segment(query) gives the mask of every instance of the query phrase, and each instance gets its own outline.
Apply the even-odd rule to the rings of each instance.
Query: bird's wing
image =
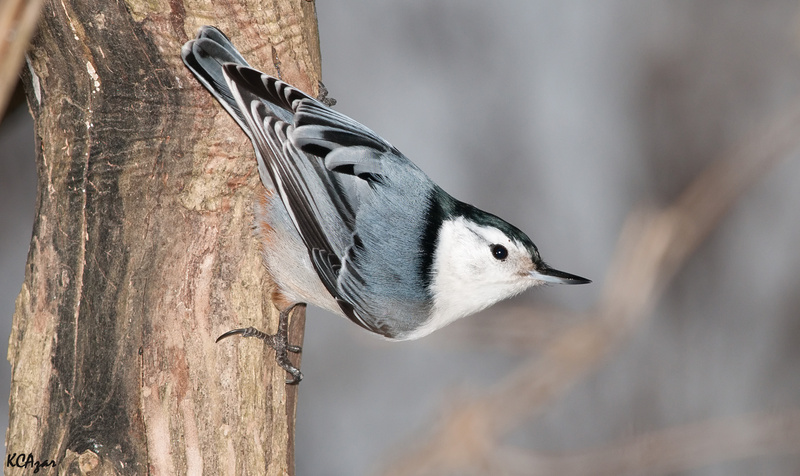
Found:
[[[341,174],[353,176],[348,180],[369,181],[379,174],[379,160],[370,159],[391,146],[375,134],[349,118],[333,111],[300,91],[275,78],[241,65],[225,64],[223,71],[232,95],[245,117],[255,147],[261,179],[268,177],[274,185],[309,253],[320,279],[348,317],[363,328],[382,334],[386,332],[374,326],[369,311],[369,301],[363,293],[366,288],[357,286],[365,280],[356,265],[360,240],[355,230],[356,187],[339,179]],[[320,158],[310,157],[305,153],[326,157],[340,148],[358,152],[350,162],[333,157],[332,166],[323,167]],[[294,124],[289,124],[272,113],[275,107],[295,112]]]

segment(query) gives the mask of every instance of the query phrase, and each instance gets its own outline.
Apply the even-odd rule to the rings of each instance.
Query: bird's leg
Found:
[[[265,341],[276,353],[276,363],[293,377],[291,379],[287,379],[285,383],[293,385],[297,384],[302,380],[303,376],[299,369],[293,366],[288,357],[288,352],[298,353],[301,352],[301,347],[288,344],[288,323],[289,317],[292,312],[297,306],[301,306],[305,307],[305,303],[295,303],[280,312],[278,328],[276,334],[268,334],[253,327],[243,328],[231,330],[219,336],[216,340],[216,343],[227,337],[238,334],[244,337],[255,337]]]

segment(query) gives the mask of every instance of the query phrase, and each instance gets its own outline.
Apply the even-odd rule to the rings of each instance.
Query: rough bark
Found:
[[[8,355],[12,372],[7,453],[31,453],[37,461],[56,461],[58,474],[293,474],[294,417],[297,387],[285,386],[285,372],[275,365],[273,352],[254,339],[213,342],[225,330],[250,325],[274,331],[278,317],[269,300],[270,285],[251,231],[251,202],[259,185],[252,150],[244,134],[182,65],[179,47],[203,24],[215,24],[224,30],[252,63],[272,72],[277,62],[285,79],[314,94],[321,66],[313,2],[280,0],[192,2],[184,0],[47,0],[22,73],[35,126],[39,188],[36,216],[23,286],[18,298]],[[292,323],[291,341],[302,343],[302,315]]]

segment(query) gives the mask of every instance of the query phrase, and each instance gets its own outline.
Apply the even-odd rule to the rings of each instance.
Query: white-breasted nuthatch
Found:
[[[251,68],[223,33],[208,25],[182,47],[183,62],[240,125],[254,145],[260,177],[265,189],[255,207],[256,231],[262,243],[263,259],[282,296],[277,302],[285,304],[276,335],[269,335],[252,328],[231,330],[217,340],[236,334],[259,337],[275,349],[277,362],[294,377],[287,383],[298,383],[303,375],[289,362],[286,351],[299,352],[299,347],[288,345],[286,332],[289,313],[298,303],[310,303],[346,317],[363,328],[393,340],[415,339],[536,285],[547,283],[583,284],[591,281],[547,266],[529,237],[508,222],[450,196],[391,144],[361,124],[278,79]]]

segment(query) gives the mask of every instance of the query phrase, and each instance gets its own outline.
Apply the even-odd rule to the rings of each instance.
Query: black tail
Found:
[[[199,31],[196,39],[188,41],[182,48],[181,55],[184,62],[201,83],[213,94],[246,132],[248,128],[245,119],[234,99],[223,75],[222,66],[227,63],[232,63],[244,66],[250,66],[227,37],[217,28],[210,26],[204,26]]]

